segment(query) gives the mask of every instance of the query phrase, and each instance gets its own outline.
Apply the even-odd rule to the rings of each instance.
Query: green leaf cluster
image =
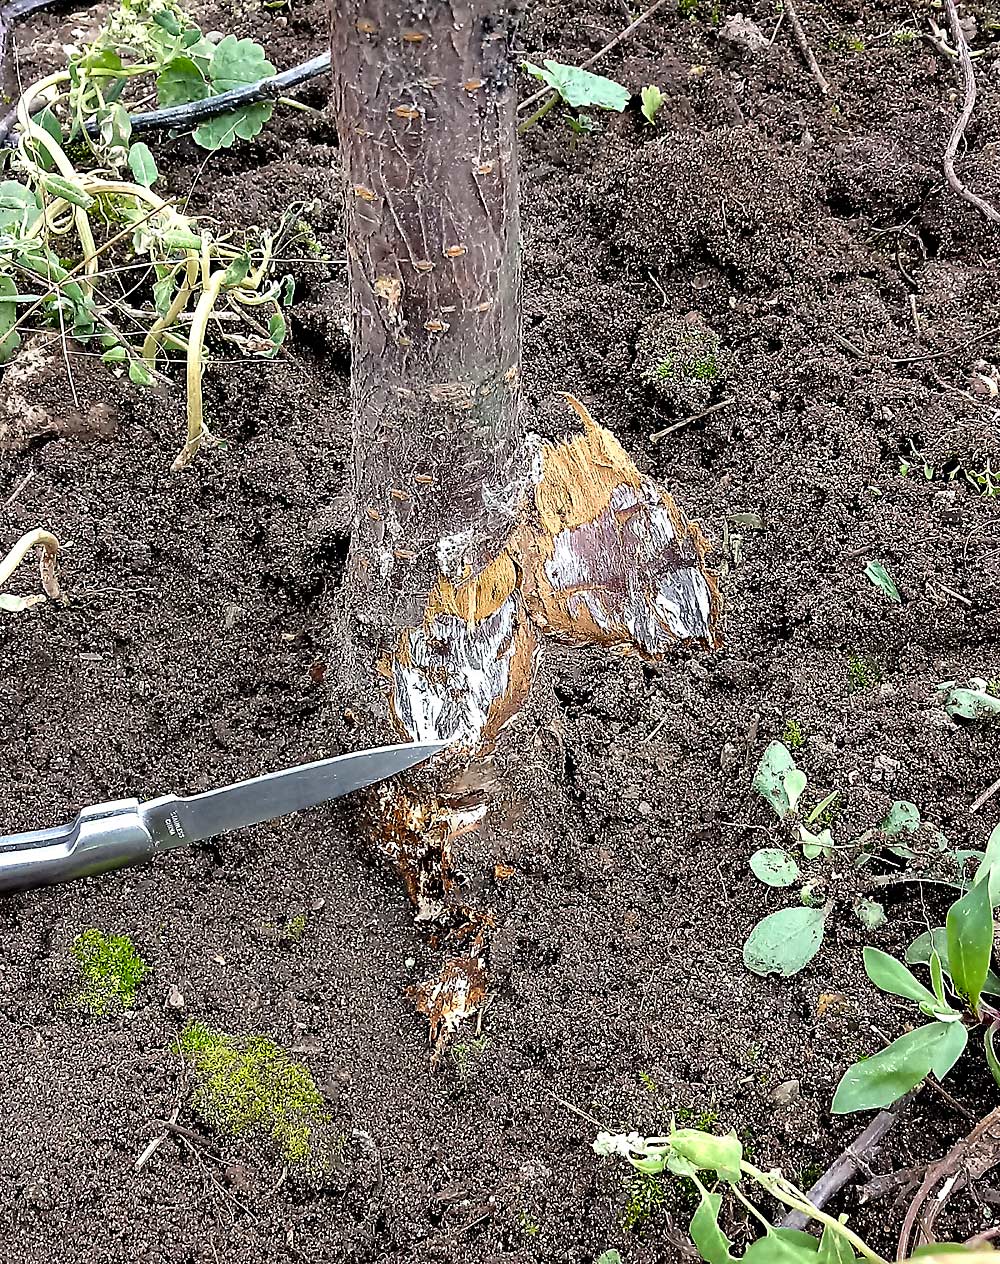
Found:
[[[885,1049],[847,1069],[837,1088],[832,1107],[834,1113],[886,1108],[933,1074],[940,1080],[949,1073],[968,1045],[968,1022],[989,1021],[984,1038],[986,1060],[999,1086],[1000,1068],[994,1047],[1000,1013],[982,1000],[985,994],[1000,994],[1000,979],[991,968],[995,924],[994,909],[1000,901],[1000,824],[993,830],[971,886],[949,907],[945,926],[927,931],[912,943],[905,957],[908,964],[927,965],[931,987],[925,986],[902,962],[874,948],[864,949],[864,967],[870,979],[881,991],[907,999],[929,1022],[901,1036]]]
[[[558,95],[565,104],[574,108],[596,108],[622,113],[632,97],[626,88],[612,80],[578,67],[545,59],[542,67],[529,62],[524,63],[525,70]]]

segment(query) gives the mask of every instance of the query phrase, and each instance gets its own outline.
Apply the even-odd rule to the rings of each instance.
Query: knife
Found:
[[[64,882],[146,862],[155,855],[317,805],[386,779],[424,762],[449,746],[447,742],[423,742],[394,745],[351,753],[274,772],[190,797],[167,796],[144,802],[132,798],[85,807],[68,826],[0,836],[0,894]]]

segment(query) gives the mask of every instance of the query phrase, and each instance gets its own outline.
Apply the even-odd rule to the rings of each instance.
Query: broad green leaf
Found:
[[[8,234],[19,238],[41,215],[41,203],[36,193],[19,182],[9,180],[0,182],[0,233]]]
[[[816,1264],[855,1264],[857,1258],[852,1248],[843,1235],[836,1232],[831,1226],[827,1225],[824,1229],[820,1242]]]
[[[649,124],[653,125],[664,103],[665,99],[659,87],[655,85],[647,85],[641,91],[641,111]]]
[[[731,1241],[719,1227],[718,1218],[722,1200],[721,1194],[703,1192],[700,1202],[690,1222],[689,1233],[703,1260],[708,1264],[731,1264],[733,1258],[730,1251]]]
[[[952,1066],[965,1047],[968,1032],[960,1022],[933,1022],[901,1036],[886,1049],[848,1068],[837,1087],[831,1109],[833,1114],[844,1114],[862,1110],[883,1109],[891,1105],[924,1080],[933,1069],[940,1079]]]
[[[881,562],[874,560],[867,563],[864,573],[871,583],[883,591],[890,601],[899,604],[902,600],[897,586],[886,568]]]
[[[765,750],[754,777],[752,787],[772,806],[779,818],[783,819],[794,810],[806,785],[806,777],[797,767],[787,747],[779,741],[772,741]]]
[[[957,687],[950,690],[945,705],[945,709],[949,716],[971,720],[1000,716],[1000,698],[984,690]]]
[[[283,315],[279,312],[275,312],[270,317],[268,323],[268,332],[275,351],[282,345],[285,339],[287,330],[286,322]]]
[[[921,821],[919,810],[911,801],[897,801],[892,804],[888,814],[880,826],[882,833],[889,837],[897,837],[902,835],[915,833],[919,829]]]
[[[205,77],[191,56],[177,56],[166,63],[156,79],[157,98],[158,104],[161,108],[171,107],[205,99],[212,94]]]
[[[267,59],[262,46],[247,38],[239,39],[232,35],[228,35],[217,44],[209,69],[208,76],[216,92],[223,92],[274,76],[276,72],[274,65]]]
[[[21,344],[21,336],[14,328],[17,317],[15,297],[19,291],[14,279],[7,275],[0,275],[0,364],[7,364]]]
[[[623,112],[632,96],[627,89],[611,80],[577,67],[545,59],[543,68],[524,62],[526,70],[558,94],[566,104],[572,107],[590,107]]]
[[[147,188],[151,188],[159,176],[154,157],[148,146],[141,141],[131,144],[128,153],[128,164],[137,183]]]
[[[64,140],[62,127],[58,118],[49,106],[45,107],[32,117],[31,121],[47,133],[57,144],[62,145]],[[39,165],[46,171],[52,171],[55,165],[50,151],[44,143],[40,143],[33,146],[33,153]]]
[[[863,953],[864,968],[872,982],[883,991],[909,999],[918,1003],[922,1002],[937,1008],[937,999],[932,992],[922,985],[906,967],[894,957],[876,948],[866,947]]]
[[[793,1230],[775,1229],[753,1243],[747,1248],[742,1257],[746,1264],[816,1264],[819,1242],[809,1234]]]
[[[996,1052],[995,1043],[998,1025],[995,1020],[986,1031],[984,1037],[984,1044],[987,1064],[996,1083],[1000,1088],[1000,1061]]]
[[[779,888],[787,887],[796,881],[800,875],[799,867],[792,856],[781,848],[766,848],[759,850],[752,855],[749,862],[751,870],[759,880],[769,886]]]
[[[946,933],[950,976],[957,991],[970,1002],[973,1010],[977,1013],[990,965],[994,926],[988,882],[981,882],[975,885],[948,910],[946,921]]]
[[[795,907],[780,910],[766,917],[753,928],[743,947],[743,960],[749,970],[762,975],[773,973],[786,977],[797,973],[815,956],[822,942],[826,915],[823,908]]]
[[[198,251],[202,248],[202,237],[188,230],[180,229],[169,229],[162,232],[161,239],[166,247],[171,250]]]
[[[182,29],[175,16],[167,10],[162,10],[151,15],[153,22],[169,34],[176,37],[181,35]]]
[[[137,360],[132,360],[129,364],[129,378],[135,384],[145,386],[152,386],[153,378],[142,362]]]
[[[240,110],[228,113],[206,121],[198,126],[193,133],[194,140],[202,147],[210,151],[231,147],[237,139],[251,140],[258,135],[272,115],[274,106],[270,101],[242,107]]]
[[[249,254],[243,253],[231,262],[226,270],[224,281],[225,286],[237,286],[248,276],[251,261]]]
[[[742,1158],[742,1146],[735,1133],[719,1136],[696,1129],[672,1130],[669,1138],[671,1150],[702,1170],[714,1170],[721,1179],[736,1183],[740,1178],[740,1162]]]
[[[119,345],[106,350],[101,357],[102,362],[110,364],[123,362],[127,357],[127,352],[124,346]]]

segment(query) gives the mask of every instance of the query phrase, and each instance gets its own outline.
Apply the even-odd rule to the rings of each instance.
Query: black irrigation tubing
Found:
[[[208,119],[251,104],[278,98],[299,85],[328,71],[330,67],[330,53],[326,52],[290,69],[252,84],[241,86],[209,98],[159,110],[130,114],[132,132],[173,129],[187,130]],[[93,134],[99,129],[93,124],[87,128]]]

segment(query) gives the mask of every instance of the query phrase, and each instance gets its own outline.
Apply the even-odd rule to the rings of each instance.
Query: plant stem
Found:
[[[740,1165],[741,1171],[755,1181],[767,1192],[793,1210],[798,1211],[842,1236],[869,1264],[890,1264],[885,1258],[874,1251],[859,1237],[838,1220],[813,1205],[805,1195],[777,1172],[767,1173],[742,1159]]]
[[[517,131],[519,135],[523,134],[547,115],[560,99],[560,94],[554,91],[549,97],[530,117],[518,126]]]
[[[160,336],[174,325],[186,305],[198,278],[198,257],[193,253],[188,255],[184,277],[166,313],[158,317],[149,330],[142,347],[142,358],[150,370],[155,368],[157,354],[162,344]]]
[[[204,341],[208,322],[225,280],[226,270],[220,269],[213,274],[201,294],[193,315],[189,337],[189,345],[187,361],[187,439],[183,449],[171,466],[172,472],[182,471],[198,451],[206,435],[203,418],[202,382]]]
[[[56,560],[60,547],[57,538],[51,533],[43,529],[36,529],[22,536],[0,561],[0,587],[8,580],[32,548],[41,547],[40,573],[42,585],[46,595],[53,599],[58,599],[61,595],[56,573]]]

